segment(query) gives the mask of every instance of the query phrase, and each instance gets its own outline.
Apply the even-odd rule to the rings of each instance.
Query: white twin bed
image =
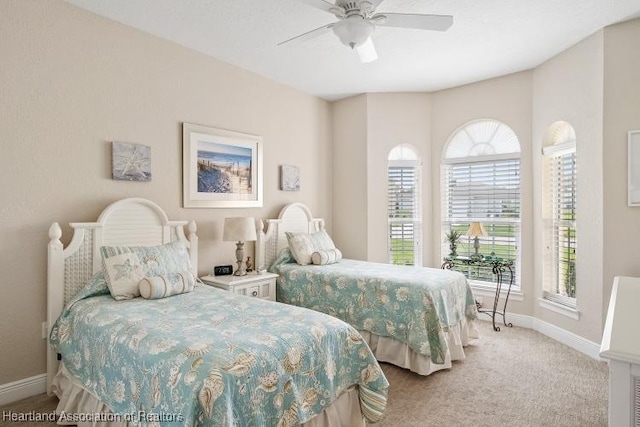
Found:
[[[277,219],[266,220],[266,224],[260,224],[256,249],[256,264],[280,275],[277,281],[277,300],[288,304],[297,305],[333,315],[353,325],[366,340],[379,361],[388,362],[423,375],[451,367],[452,361],[465,359],[463,347],[479,335],[474,323],[477,313],[475,301],[466,279],[462,274],[454,271],[429,268],[401,266],[342,259],[338,262],[325,265],[299,265],[294,257],[282,256],[289,246],[288,236],[303,234],[315,235],[324,229],[324,220],[314,217],[306,206],[299,202],[284,206]]]
[[[148,200],[133,197],[108,205],[95,223],[71,223],[75,235],[65,249],[60,241],[61,230],[57,223],[50,226],[48,252],[48,321],[51,329],[47,360],[47,390],[60,398],[58,412],[66,415],[58,423],[85,425],[158,425],[203,426],[259,425],[268,426],[356,426],[380,420],[385,411],[388,383],[373,354],[355,328],[331,316],[305,309],[237,295],[201,284],[172,293],[160,292],[153,300],[137,297],[115,300],[114,285],[131,273],[131,260],[165,273],[163,280],[173,277],[169,267],[179,258],[182,268],[189,263],[191,272],[196,275],[198,258],[196,228],[193,222],[169,220],[160,207]],[[117,256],[105,259],[105,245]],[[115,276],[105,266],[115,267]]]

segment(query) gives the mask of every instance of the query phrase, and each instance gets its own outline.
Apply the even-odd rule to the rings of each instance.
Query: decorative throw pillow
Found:
[[[321,230],[317,232],[309,234],[305,233],[301,233],[285,232],[290,250],[297,263],[301,265],[307,265],[312,262],[311,257],[313,252],[322,250],[335,249],[335,244],[325,230]]]
[[[191,271],[189,254],[185,245],[181,242],[173,242],[168,244],[157,246],[120,247],[116,246],[102,246],[100,250],[102,255],[104,269],[107,274],[107,282],[111,295],[117,300],[134,298],[140,296],[139,283],[142,278],[160,276],[180,273],[184,271]]]
[[[313,265],[324,265],[336,263],[342,259],[342,252],[336,248],[334,249],[321,250],[313,252],[311,258]]]
[[[139,291],[141,296],[146,299],[159,299],[193,291],[195,284],[195,280],[191,271],[186,271],[179,273],[174,273],[162,276],[146,277],[140,280],[139,285]]]
[[[103,259],[104,269],[107,274],[107,284],[112,295],[117,300],[134,298],[139,295],[137,283],[146,275],[137,253],[123,253]]]

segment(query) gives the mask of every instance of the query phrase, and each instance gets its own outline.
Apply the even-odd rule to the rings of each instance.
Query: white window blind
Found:
[[[640,377],[633,376],[633,383],[634,391],[633,389],[634,415],[634,427],[640,427]]]
[[[422,254],[421,237],[422,232],[421,227],[419,177],[419,167],[412,161],[413,165],[392,165],[405,162],[390,162],[388,169],[388,181],[389,261],[394,264],[415,265],[421,265]]]
[[[550,234],[547,241],[551,242],[549,267],[552,271],[551,290],[545,297],[575,308],[576,282],[576,270],[575,266],[577,245],[576,222],[576,203],[577,169],[575,147],[571,152],[559,151],[551,154],[548,158],[550,191],[548,193],[551,198],[551,214],[550,223],[547,229]]]
[[[487,156],[486,158],[460,159],[445,164],[443,168],[444,194],[443,235],[453,228],[463,233],[462,243],[458,246],[457,255],[470,256],[474,251],[472,238],[464,236],[471,222],[477,221],[482,223],[488,235],[480,238],[480,253],[485,256],[490,255],[514,261],[514,286],[519,286],[519,255],[520,217],[520,158],[500,158],[500,156]],[[495,278],[490,269],[472,267],[466,272],[469,279],[488,282],[495,282]],[[447,253],[448,246],[443,245],[443,254]]]

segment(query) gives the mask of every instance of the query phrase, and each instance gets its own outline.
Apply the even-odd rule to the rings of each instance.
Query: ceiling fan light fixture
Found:
[[[378,59],[378,55],[372,40],[370,36],[367,41],[360,46],[356,48],[358,55],[360,60],[362,64],[370,63]]]
[[[374,25],[366,20],[359,16],[355,16],[337,22],[332,28],[333,32],[341,41],[345,45],[352,48],[352,49],[360,46],[366,42],[374,31]]]

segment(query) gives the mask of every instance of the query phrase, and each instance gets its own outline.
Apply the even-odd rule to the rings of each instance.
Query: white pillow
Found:
[[[313,252],[311,258],[313,265],[324,265],[331,264],[339,262],[342,258],[342,252],[336,248],[334,249],[321,250]]]
[[[332,249],[336,248],[334,243],[328,234],[324,229],[312,234],[304,233],[285,232],[287,238],[290,250],[297,263],[300,265],[307,265],[312,263],[311,257],[314,252],[319,251]]]
[[[140,295],[138,289],[138,283],[145,275],[145,271],[137,253],[128,252],[112,256],[104,259],[104,268],[107,274],[107,282],[110,292],[115,299],[131,299]]]

